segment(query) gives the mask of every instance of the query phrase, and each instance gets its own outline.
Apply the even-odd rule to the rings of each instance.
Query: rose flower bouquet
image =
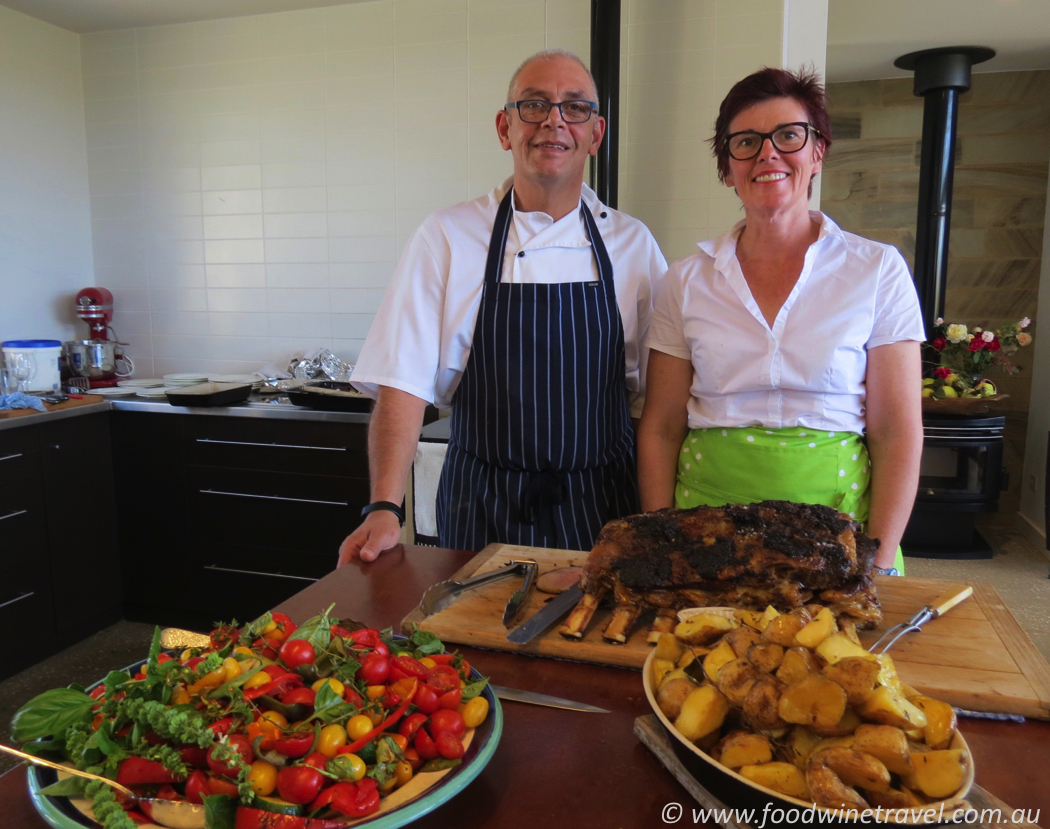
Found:
[[[1017,374],[1019,369],[1010,362],[1009,355],[1032,342],[1032,336],[1023,331],[1032,321],[1026,317],[1016,323],[1011,323],[993,331],[975,327],[971,332],[965,324],[947,323],[941,318],[937,319],[933,338],[927,343],[939,356],[939,364],[923,382],[923,396],[937,399],[962,397],[967,398],[989,397],[996,394],[995,385],[982,377],[990,367],[996,366],[1008,375]]]

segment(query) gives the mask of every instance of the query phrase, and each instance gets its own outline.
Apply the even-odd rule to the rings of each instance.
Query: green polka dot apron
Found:
[[[753,503],[765,500],[784,500],[830,506],[866,525],[869,514],[871,473],[867,448],[860,435],[850,432],[829,432],[800,427],[769,429],[759,427],[711,428],[690,430],[685,439],[679,457],[675,496],[676,508],[689,508],[701,505],[720,506],[730,503]],[[903,556],[898,546],[895,565],[903,575]]]

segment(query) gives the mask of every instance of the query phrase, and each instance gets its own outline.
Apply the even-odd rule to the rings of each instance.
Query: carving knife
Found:
[[[608,709],[545,694],[495,685],[490,685],[494,694],[501,699],[569,710],[597,713],[611,713]]]
[[[522,645],[526,644],[564,616],[581,600],[584,594],[582,590],[577,584],[557,596],[526,621],[508,634],[507,640],[515,644]]]
[[[904,635],[911,632],[919,632],[922,625],[931,620],[938,618],[946,612],[972,595],[973,589],[971,585],[960,584],[951,588],[907,620],[889,629],[868,649],[872,653],[876,653],[876,648],[882,645],[881,652],[885,653]]]

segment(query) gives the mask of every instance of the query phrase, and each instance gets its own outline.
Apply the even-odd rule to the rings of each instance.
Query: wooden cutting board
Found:
[[[903,680],[920,690],[962,708],[1050,719],[1050,666],[1025,634],[991,585],[974,581],[974,596],[939,619],[927,623],[920,633],[906,635],[891,652]],[[559,636],[556,624],[525,647],[508,643],[501,618],[510,594],[522,584],[519,577],[510,577],[468,592],[450,607],[425,619],[417,608],[402,621],[402,631],[410,633],[414,623],[448,642],[542,656],[640,669],[652,646],[646,643],[646,616],[624,645],[612,645],[600,637],[611,612],[604,607],[597,612],[583,639],[576,642]],[[885,619],[877,630],[862,633],[864,644],[871,644],[888,628],[903,621],[958,582],[936,579],[875,577]],[[493,544],[481,551],[452,578],[459,579],[499,567],[513,559],[534,558],[542,573],[558,567],[584,564],[587,554],[583,552]],[[528,618],[552,597],[535,590],[523,618]]]

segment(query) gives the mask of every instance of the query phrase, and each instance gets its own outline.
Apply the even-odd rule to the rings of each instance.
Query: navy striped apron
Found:
[[[491,542],[588,550],[607,520],[638,511],[634,439],[626,390],[624,333],[615,295],[612,265],[592,214],[580,207],[597,263],[600,280],[551,284],[510,284],[499,281],[512,215],[510,190],[498,208],[489,248],[482,297],[467,365],[452,401],[451,437],[439,484],[436,508],[440,546],[477,551]]]

